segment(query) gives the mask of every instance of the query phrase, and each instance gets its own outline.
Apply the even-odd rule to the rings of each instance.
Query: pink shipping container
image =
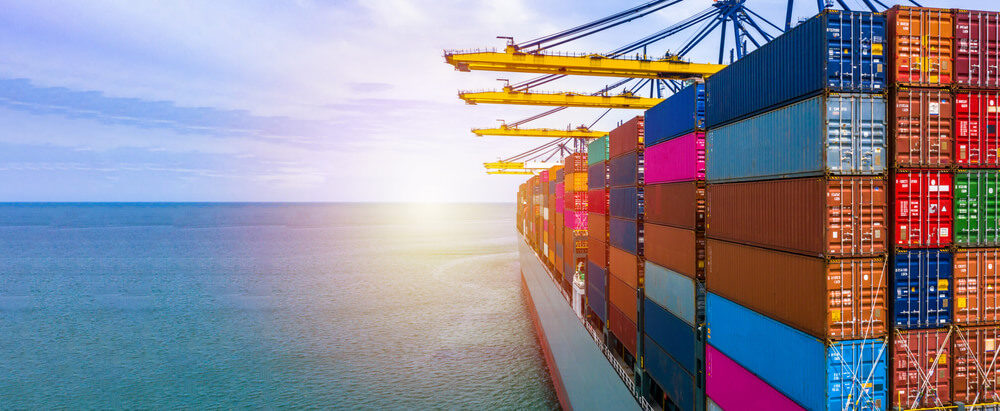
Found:
[[[737,363],[710,345],[705,345],[705,383],[706,395],[712,399],[716,404],[726,411],[751,410],[800,410],[804,409],[771,386]]]
[[[650,184],[697,180],[705,180],[705,132],[695,132],[645,148],[645,184]]]
[[[564,183],[558,182],[554,185],[556,186],[555,201],[555,212],[559,213],[563,213],[565,208],[564,206],[565,202],[564,199],[565,195],[564,188]]]
[[[567,229],[578,230],[588,230],[588,214],[587,210],[579,211],[566,210],[564,214],[564,225]]]

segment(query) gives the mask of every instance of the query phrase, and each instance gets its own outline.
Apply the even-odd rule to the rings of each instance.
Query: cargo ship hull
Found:
[[[518,244],[522,283],[539,341],[561,405],[565,409],[640,409],[637,401],[579,317],[573,311],[560,287],[550,275],[548,269],[522,237],[518,236]]]

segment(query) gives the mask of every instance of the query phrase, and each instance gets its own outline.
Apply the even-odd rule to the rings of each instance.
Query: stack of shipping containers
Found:
[[[667,409],[668,402],[684,410],[704,409],[703,377],[704,373],[704,313],[703,309],[704,287],[705,145],[705,86],[698,81],[645,112],[644,191],[645,210],[643,247],[644,251],[643,349],[644,387],[650,399]]]
[[[891,351],[892,401],[902,409],[936,406],[951,402],[950,348],[951,299],[953,253],[948,249],[952,244],[953,197],[954,113],[954,99],[950,87],[953,77],[953,13],[949,10],[908,7],[895,7],[887,12],[888,28],[889,75],[892,86],[890,92],[890,149],[892,160],[894,249],[890,258],[892,262],[892,347]]]
[[[587,163],[588,176],[587,181],[588,188],[587,195],[588,226],[587,247],[586,296],[589,315],[588,320],[597,330],[604,330],[607,322],[607,281],[608,259],[608,150],[608,137],[604,136],[595,140],[588,144]]]
[[[563,262],[564,236],[563,238],[564,226],[564,170],[560,167],[551,167],[549,173],[554,173],[555,177],[554,186],[554,195],[553,208],[555,211],[553,219],[553,225],[555,228],[553,235],[554,239],[554,257],[553,266],[558,277],[557,280],[564,281],[566,275],[564,269]]]
[[[582,272],[584,268],[580,265],[586,262],[588,221],[587,198],[588,193],[587,158],[586,153],[574,153],[565,158],[563,171],[565,172],[563,205],[564,215],[562,239],[563,250],[562,264],[564,277],[563,286],[569,294],[574,275],[578,269]]]
[[[609,266],[607,280],[608,315],[607,326],[613,338],[609,338],[611,350],[619,355],[629,367],[634,367],[641,339],[641,302],[643,236],[643,118],[638,116],[621,124],[609,133],[609,216],[608,220],[609,242],[608,254]]]
[[[706,302],[707,342],[705,356],[705,389],[708,399],[724,409],[883,409],[887,408],[886,245],[886,81],[884,53],[885,15],[872,13],[828,11],[806,21],[707,79],[707,141]]]
[[[561,268],[556,265],[555,255],[556,255],[557,222],[556,213],[556,200],[557,196],[556,185],[556,177],[558,172],[561,171],[562,166],[554,166],[548,170],[548,192],[546,198],[546,203],[548,211],[547,216],[547,242],[548,246],[547,255],[547,261],[553,273],[560,274]]]

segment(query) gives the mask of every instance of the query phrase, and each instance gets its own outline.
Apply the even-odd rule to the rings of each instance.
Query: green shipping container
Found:
[[[609,157],[609,143],[608,136],[606,135],[594,140],[588,144],[588,151],[587,160],[588,166],[599,162],[606,161]]]
[[[994,170],[963,170],[956,173],[954,183],[955,241],[958,246],[993,246],[1000,245],[1000,230],[997,225],[1000,220],[1000,171]]]

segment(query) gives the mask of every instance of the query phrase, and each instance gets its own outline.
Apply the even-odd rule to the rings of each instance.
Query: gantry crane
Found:
[[[458,96],[468,104],[509,104],[543,106],[583,107],[596,108],[649,109],[664,100],[660,98],[652,98],[640,97],[631,92],[627,91],[615,95],[607,94],[582,94],[569,92],[557,93],[549,93],[518,91],[509,86],[500,91],[459,92]]]
[[[488,128],[472,129],[473,133],[478,136],[501,136],[524,137],[572,138],[593,139],[599,138],[609,133],[602,131],[594,131],[587,127],[582,125],[575,128],[568,128],[564,130],[544,128],[523,129],[503,124],[497,128]]]

